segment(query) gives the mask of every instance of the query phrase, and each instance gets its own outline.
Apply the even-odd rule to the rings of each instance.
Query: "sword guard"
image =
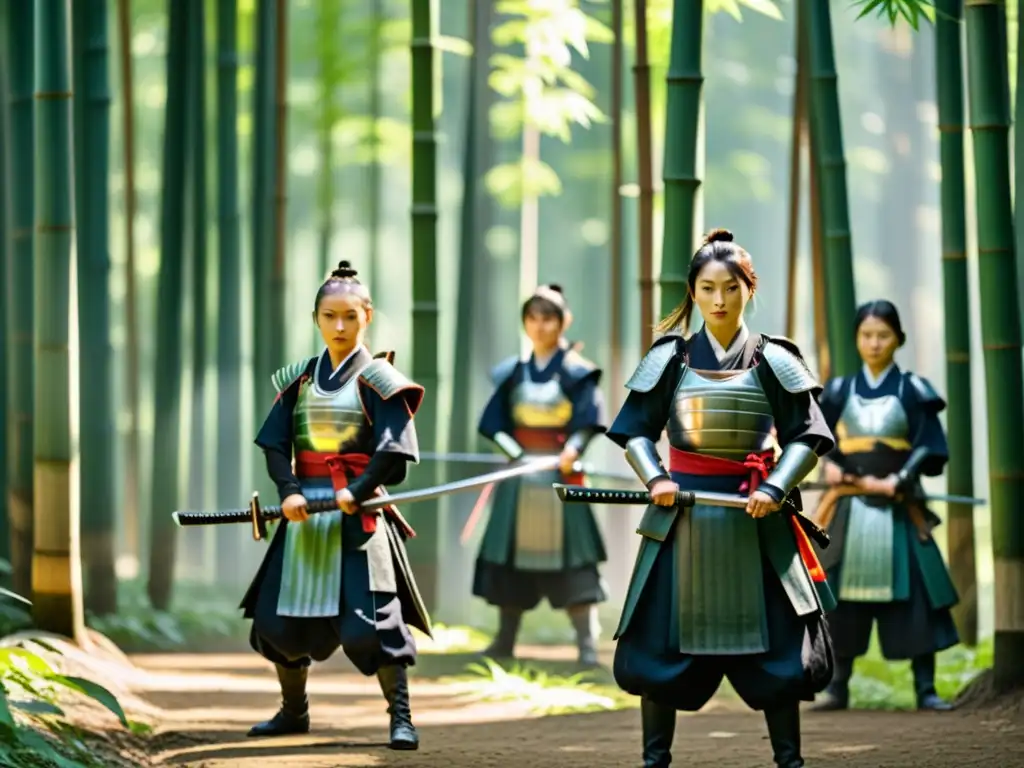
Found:
[[[265,540],[268,534],[265,520],[261,509],[258,492],[254,492],[251,498],[249,508],[252,527],[252,534],[255,541]]]

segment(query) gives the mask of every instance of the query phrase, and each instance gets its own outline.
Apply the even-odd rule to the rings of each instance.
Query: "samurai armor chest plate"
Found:
[[[560,429],[567,426],[572,416],[572,404],[563,391],[557,374],[548,381],[540,383],[532,381],[527,368],[526,378],[512,389],[510,399],[513,425],[517,428],[536,429]]]
[[[910,450],[908,416],[898,395],[887,395],[875,398],[864,398],[856,392],[856,383],[852,387],[835,429],[839,450],[846,455],[870,452],[879,442],[897,450]]]
[[[712,455],[721,458],[743,461],[749,453],[770,450],[774,444],[772,432],[774,421],[770,405],[754,369],[721,372],[699,371],[686,367],[674,394],[670,410],[667,430],[670,444],[680,450]]]
[[[325,392],[316,384],[320,362],[313,378],[302,383],[293,416],[294,445],[297,451],[313,451],[323,453],[341,453],[350,452],[365,442],[365,435],[370,426],[362,407],[358,392],[358,376],[354,375],[337,391]]]

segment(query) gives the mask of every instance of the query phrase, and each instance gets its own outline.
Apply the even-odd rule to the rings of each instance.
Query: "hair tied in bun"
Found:
[[[564,291],[561,285],[557,284],[548,284],[546,287],[553,291],[564,295]]]
[[[722,228],[714,228],[705,235],[705,243],[708,244],[715,242],[734,242],[734,237],[730,230]]]
[[[352,267],[350,262],[346,260],[343,260],[338,263],[338,267],[331,272],[331,277],[342,279],[349,278],[355,278],[359,273]]]

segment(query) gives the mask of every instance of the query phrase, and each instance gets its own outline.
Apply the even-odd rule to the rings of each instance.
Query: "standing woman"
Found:
[[[835,675],[816,710],[845,709],[849,703],[848,684],[855,658],[867,652],[873,621],[877,619],[882,655],[887,659],[911,659],[918,709],[946,710],[952,707],[935,693],[935,653],[960,641],[949,610],[959,599],[931,532],[938,519],[920,500],[923,494],[918,477],[940,475],[948,459],[947,441],[938,417],[946,404],[926,379],[896,367],[893,356],[906,339],[895,305],[882,299],[862,305],[857,311],[854,332],[863,367],[855,376],[831,378],[818,401],[838,444],[824,463],[825,479],[832,487],[822,498],[815,518],[832,532],[832,544],[821,558],[831,584],[837,589],[838,607],[827,617],[835,649]]]
[[[484,654],[497,658],[512,656],[522,615],[546,597],[553,608],[566,608],[576,632],[579,662],[586,666],[597,665],[597,604],[608,598],[597,566],[607,559],[602,537],[590,505],[563,505],[551,487],[556,482],[581,484],[584,478],[573,467],[596,434],[604,431],[602,398],[598,386],[602,370],[571,348],[563,339],[572,317],[560,286],[540,286],[522,306],[521,319],[534,350],[527,361],[512,356],[498,365],[492,373],[495,389],[482,414],[478,429],[513,461],[529,455],[561,454],[561,469],[502,482],[497,488],[476,564],[473,593],[499,608],[499,631]]]
[[[800,504],[795,489],[834,442],[813,396],[821,390],[792,341],[749,331],[742,315],[758,284],[750,256],[725,229],[710,232],[690,262],[686,300],[657,326],[664,335],[655,342],[625,386],[631,391],[607,435],[626,450],[626,458],[653,498],[637,530],[643,537],[616,636],[615,679],[622,689],[641,698],[644,767],[669,766],[677,710],[697,711],[711,698],[725,677],[749,707],[764,712],[776,766],[802,767],[798,703],[823,689],[831,676],[831,652],[822,614],[835,604],[810,543],[793,512]],[[679,489],[748,495],[746,510],[702,504],[682,509],[675,504]],[[655,444],[666,429],[670,446],[667,470]],[[686,337],[694,305],[705,323],[698,333]],[[782,452],[776,462],[773,429]]]
[[[424,391],[389,364],[390,355],[373,357],[362,342],[373,315],[371,296],[347,261],[342,261],[317,291],[313,315],[327,348],[319,355],[282,368],[272,376],[278,396],[255,441],[265,452],[268,473],[278,486],[285,518],[269,545],[266,556],[242,602],[246,618],[253,619],[250,642],[255,651],[275,665],[282,692],[283,706],[270,720],[252,727],[248,736],[274,736],[308,732],[310,725],[306,692],[307,671],[312,659],[322,663],[340,647],[363,675],[377,675],[389,708],[391,749],[417,749],[419,739],[411,720],[406,667],[415,664],[416,648],[410,625],[430,634],[430,625],[407,559],[404,541],[412,532],[396,509],[390,507],[382,514],[360,512],[360,503],[380,492],[380,486],[404,481],[407,462],[418,462],[418,447],[413,418],[422,400]],[[341,511],[307,515],[307,497],[336,497]]]

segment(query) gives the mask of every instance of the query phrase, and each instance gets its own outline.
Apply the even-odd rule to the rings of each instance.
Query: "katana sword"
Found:
[[[633,490],[599,489],[560,484],[554,484],[557,495],[565,503],[591,503],[623,505],[652,504],[651,497],[647,490]],[[679,490],[676,495],[676,505],[690,507],[699,504],[745,509],[749,500],[747,496],[708,491],[695,491]],[[787,499],[780,510],[785,514],[793,515],[805,533],[823,548],[828,548],[830,541],[828,533],[794,508],[791,501]]]
[[[968,496],[952,494],[926,494],[909,498],[914,501],[958,504],[962,504],[972,506],[983,506],[987,504],[987,499]],[[834,486],[822,482],[809,482],[798,486],[803,491],[827,491]],[[862,495],[874,495],[866,492]]]
[[[442,462],[456,464],[488,464],[505,465],[509,464],[509,458],[502,454],[459,452],[440,453],[436,452],[421,452],[419,458],[421,462],[425,461]],[[638,482],[635,473],[616,472],[602,470],[589,463],[575,462],[574,470],[592,477],[597,477],[609,480],[627,482],[634,484]]]
[[[546,456],[515,463],[504,469],[428,488],[378,496],[368,499],[361,504],[357,513],[373,512],[395,505],[433,499],[478,488],[517,477],[559,468],[559,456]],[[212,512],[190,511],[177,511],[171,514],[175,522],[179,527],[248,523],[252,525],[253,538],[258,541],[267,537],[266,523],[283,518],[282,506],[277,505],[264,507],[260,505],[258,493],[254,493],[247,508]],[[338,505],[334,495],[311,495],[307,497],[306,511],[311,514],[337,510]]]

